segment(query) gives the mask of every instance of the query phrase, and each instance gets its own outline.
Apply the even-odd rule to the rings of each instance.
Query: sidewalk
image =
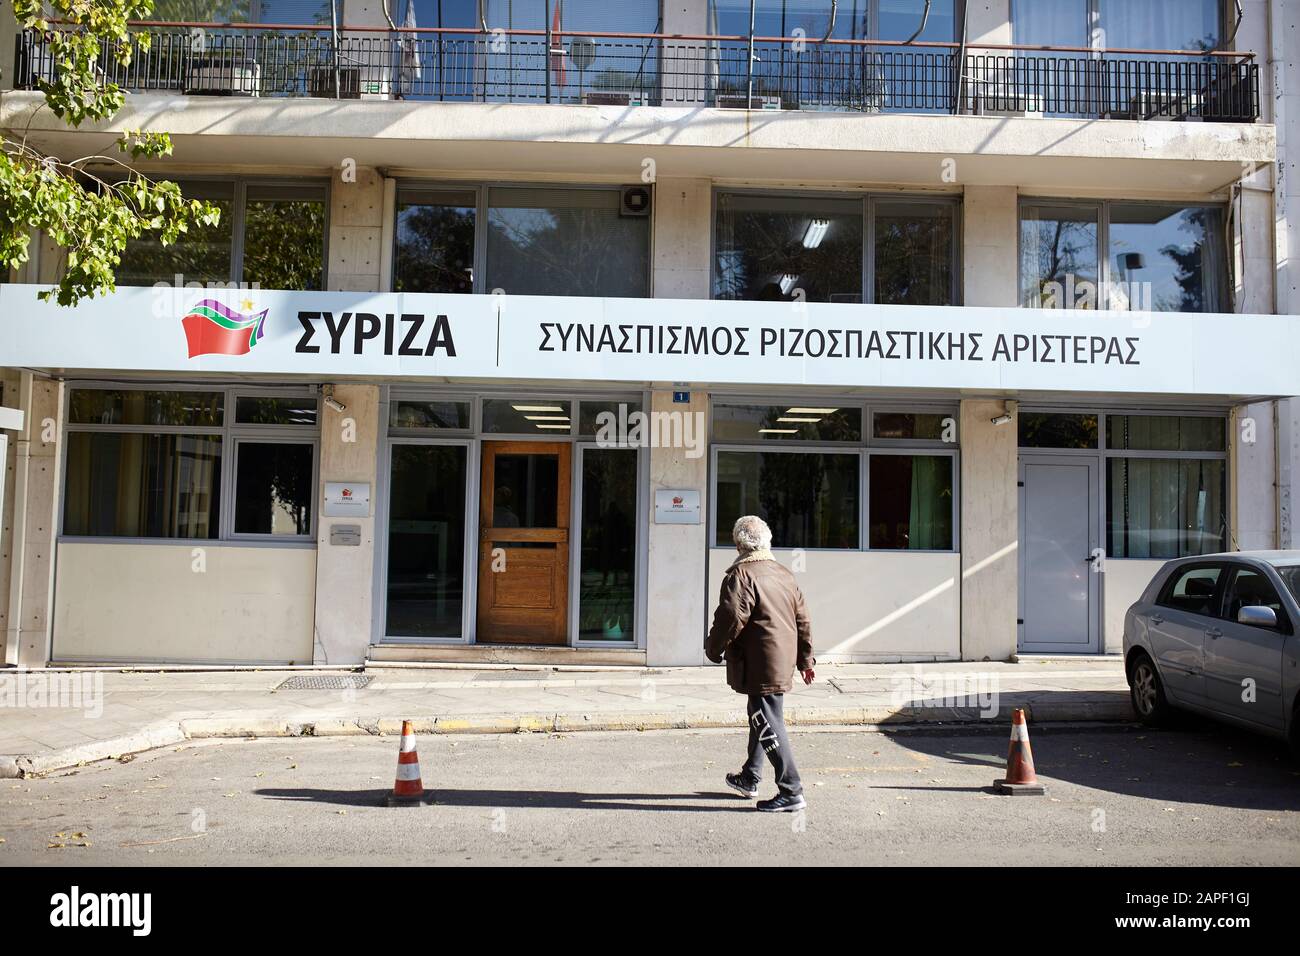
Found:
[[[0,670],[0,778],[40,773],[197,738],[397,734],[402,719],[413,719],[417,733],[490,733],[743,727],[744,699],[727,688],[722,667],[592,669],[372,666],[363,670],[130,671],[99,669],[28,671]],[[1012,707],[1025,707],[1032,721],[1132,720],[1122,664],[1118,658],[1034,659],[1019,663],[858,664],[820,666],[813,687],[798,684],[787,700],[786,717],[791,725],[883,725],[928,722],[1009,722]]]

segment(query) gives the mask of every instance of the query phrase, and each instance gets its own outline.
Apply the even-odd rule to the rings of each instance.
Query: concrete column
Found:
[[[318,522],[314,662],[320,664],[356,664],[364,661],[371,638],[372,612],[372,587],[375,563],[375,530],[377,451],[381,424],[378,385],[336,385],[334,395],[346,408],[341,414],[323,405],[322,414],[320,484],[317,497],[320,516]],[[328,518],[323,515],[323,494],[325,481],[368,482],[371,488],[371,513],[368,517]],[[331,525],[360,525],[361,546],[331,546],[329,541]]]
[[[1277,546],[1277,491],[1276,474],[1277,460],[1274,421],[1274,403],[1264,402],[1234,408],[1229,420],[1228,441],[1232,496],[1229,520],[1230,534],[1229,547],[1244,550],[1272,549]]]
[[[1019,245],[1018,194],[1014,186],[965,186],[962,215],[963,225],[962,263],[963,279],[963,304],[967,306],[1016,307],[1019,303],[1019,291],[1017,286]]]
[[[384,179],[375,169],[364,167],[345,167],[334,174],[331,186],[329,235],[329,270],[327,288],[334,291],[378,292],[381,288],[382,237],[384,233],[385,191]]]
[[[1284,549],[1300,549],[1300,516],[1296,513],[1300,504],[1300,397],[1276,402],[1277,464],[1277,505],[1278,547]]]
[[[704,179],[667,179],[659,179],[656,185],[653,219],[653,296],[658,298],[708,299],[710,295],[711,182]]]
[[[1004,412],[1004,403],[999,400],[970,399],[961,401],[960,422],[961,460],[961,646],[963,660],[1006,660],[1017,651],[1018,553],[1017,422],[994,426],[990,420]]]
[[[59,513],[63,391],[62,383],[23,375],[17,405],[26,412],[24,427],[14,438],[14,470],[6,483],[8,496],[13,496],[12,523],[7,527],[5,538],[8,551],[8,595],[5,608],[6,660],[22,667],[42,667],[50,660],[52,643],[54,552]]]
[[[650,452],[650,487],[651,511],[648,538],[647,627],[647,664],[651,666],[688,666],[704,664],[703,647],[713,595],[706,595],[709,515],[707,496],[707,445],[708,395],[692,391],[690,404],[674,404],[671,389],[656,389],[651,396],[652,413],[677,413],[693,417],[686,435],[695,437],[694,447],[651,447]],[[699,525],[655,524],[652,501],[656,489],[687,489],[700,491],[703,520]]]

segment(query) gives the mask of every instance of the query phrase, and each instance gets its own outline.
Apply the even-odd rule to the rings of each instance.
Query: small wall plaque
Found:
[[[336,524],[330,526],[329,542],[333,546],[359,546],[361,542],[361,530],[360,525],[344,525]]]
[[[370,513],[370,484],[366,482],[339,482],[331,481],[325,484],[324,517],[368,517]]]
[[[656,489],[655,494],[655,523],[678,524],[701,524],[701,498],[699,490],[681,489]]]

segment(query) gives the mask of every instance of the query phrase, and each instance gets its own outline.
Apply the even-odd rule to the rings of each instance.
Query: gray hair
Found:
[[[733,541],[739,550],[744,551],[765,550],[771,547],[772,539],[772,533],[768,525],[762,518],[755,515],[746,515],[741,517],[735,522],[732,533]]]

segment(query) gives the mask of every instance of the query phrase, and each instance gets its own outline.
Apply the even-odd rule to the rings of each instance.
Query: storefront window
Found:
[[[634,637],[637,474],[637,460],[635,451],[585,448],[582,452],[581,575],[579,585],[579,640],[632,641]]]
[[[198,222],[165,247],[153,233],[128,240],[116,274],[118,286],[151,286],[159,282],[174,283],[179,274],[182,283],[197,282],[205,284],[230,282],[234,274],[233,249],[235,210],[235,185],[228,182],[188,182],[181,185],[185,198],[208,201],[220,210],[220,219],[214,226]]]
[[[872,549],[949,550],[953,548],[953,516],[954,512],[953,457],[946,455],[893,455],[871,454],[869,470],[869,545]]]
[[[388,525],[386,634],[391,636],[453,638],[461,636],[463,619],[467,459],[467,449],[462,445],[396,445],[392,448]]]
[[[237,446],[234,510],[234,533],[285,536],[305,536],[311,533],[312,504],[316,495],[313,477],[314,446],[307,443],[240,441]]]
[[[1226,420],[1220,416],[1116,415],[1107,415],[1107,449],[1122,450],[1224,452],[1226,447]]]
[[[1219,459],[1163,459],[1116,457],[1108,460],[1108,491],[1107,500],[1108,554],[1115,558],[1166,558],[1215,553],[1226,549],[1226,517],[1225,502],[1226,462]]]
[[[240,394],[237,390],[203,391],[72,387],[68,399],[68,444],[64,493],[63,535],[76,536],[206,539],[251,535],[305,538],[312,536],[318,403],[315,394]],[[222,459],[231,448],[236,458],[233,481],[225,492],[221,478]]]
[[[713,438],[720,441],[779,440],[811,440],[857,442],[861,440],[862,409],[790,403],[776,406],[716,404],[713,410]]]
[[[69,432],[67,448],[63,534],[74,536],[209,539],[219,536],[222,441],[220,436],[172,434]]]
[[[627,444],[633,441],[632,435],[636,420],[633,416],[641,411],[641,402],[636,400],[600,401],[580,401],[579,434],[585,436],[593,436],[602,442],[611,441],[615,444]],[[643,434],[648,427],[643,420],[641,428]]]
[[[955,442],[957,416],[953,414],[934,413],[888,412],[877,411],[873,413],[872,437],[876,439],[899,441]]]
[[[854,549],[859,547],[859,455],[810,452],[719,451],[717,455],[717,518],[715,543],[722,548],[732,546],[731,531],[737,517],[751,513],[764,517],[773,531],[773,548],[823,548]]]
[[[325,221],[326,209],[324,190],[318,187],[248,186],[243,227],[243,265],[241,281],[264,289],[317,290],[324,288]]]
[[[477,197],[474,191],[404,189],[398,191],[393,288],[394,292],[470,293],[474,291],[474,261]]]

